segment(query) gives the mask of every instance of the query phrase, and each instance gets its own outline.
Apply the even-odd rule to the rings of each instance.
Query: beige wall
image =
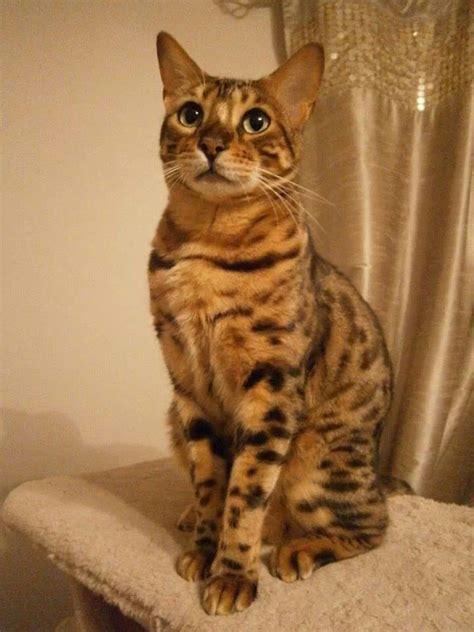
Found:
[[[166,197],[158,159],[159,124],[163,112],[154,43],[157,31],[164,28],[176,36],[202,66],[211,73],[256,77],[271,70],[276,62],[269,9],[255,9],[241,20],[225,15],[212,0],[72,1],[3,1],[4,122],[2,191],[3,311],[3,399],[0,426],[0,492],[28,478],[115,466],[167,453],[167,443],[163,422],[170,395],[169,384],[149,318],[145,270],[150,241]],[[19,556],[19,543],[12,539],[0,546],[4,569],[23,568],[25,576],[9,586],[22,608],[12,616],[22,620],[21,630],[46,630],[57,615],[43,606],[46,598],[54,604],[62,594],[53,572],[31,568],[29,553]],[[31,582],[38,597],[36,602],[25,595]],[[44,618],[26,628],[33,614]]]

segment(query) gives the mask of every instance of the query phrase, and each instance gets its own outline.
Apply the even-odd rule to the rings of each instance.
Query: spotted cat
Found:
[[[312,111],[323,72],[324,53],[317,43],[305,46],[272,74],[256,82],[218,78],[204,73],[171,36],[160,32],[157,44],[166,113],[161,132],[161,156],[170,196],[153,241],[149,265],[151,311],[174,391],[169,417],[173,448],[179,460],[190,474],[196,501],[181,518],[180,527],[193,529],[193,546],[178,559],[177,572],[188,581],[205,581],[201,605],[208,614],[227,614],[245,609],[256,599],[262,541],[274,544],[269,570],[285,583],[308,578],[318,567],[368,551],[381,543],[387,526],[386,504],[376,474],[377,439],[392,396],[392,373],[383,335],[374,313],[350,282],[315,251],[295,182],[304,125]]]

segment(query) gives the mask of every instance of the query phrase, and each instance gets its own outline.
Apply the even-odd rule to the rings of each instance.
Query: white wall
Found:
[[[166,198],[158,157],[159,124],[163,113],[155,52],[155,34],[162,29],[172,32],[204,69],[216,74],[257,77],[275,68],[270,9],[254,9],[242,20],[228,16],[211,0],[162,0],[146,1],[95,0],[3,1],[3,90],[2,249],[3,402],[0,423],[0,492],[30,478],[111,467],[167,453],[164,418],[171,392],[148,312],[146,265],[150,241]],[[4,576],[3,587],[10,582],[9,613],[0,618],[0,629],[47,630],[58,614],[44,607],[45,602],[62,603],[61,582],[51,570],[38,570],[16,540],[0,543],[4,571],[22,568],[25,576],[14,584]],[[19,627],[9,627],[16,616]]]

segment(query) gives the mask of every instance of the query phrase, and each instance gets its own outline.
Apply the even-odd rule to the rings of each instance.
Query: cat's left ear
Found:
[[[158,34],[157,41],[157,51],[158,59],[163,86],[164,97],[174,94],[198,84],[202,82],[205,74],[193,60],[189,56],[173,37],[163,31]]]
[[[317,95],[324,69],[324,52],[322,47],[315,43],[309,43],[300,49],[281,66],[269,76],[261,80],[267,89],[281,104],[294,128],[301,128],[311,114]]]

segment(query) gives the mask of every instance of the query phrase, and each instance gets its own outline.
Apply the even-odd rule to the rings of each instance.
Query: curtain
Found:
[[[396,383],[394,400],[381,441],[380,454],[382,471],[407,481],[418,494],[444,501],[464,502],[470,499],[474,477],[474,417],[472,389],[473,347],[472,325],[473,249],[468,244],[470,199],[472,131],[472,9],[470,0],[281,0],[286,50],[289,55],[309,41],[318,41],[325,47],[326,67],[320,97],[309,125],[300,181],[321,196],[315,203],[309,196],[305,204],[315,219],[314,232],[319,252],[346,273],[377,313],[383,326],[394,367]]]

